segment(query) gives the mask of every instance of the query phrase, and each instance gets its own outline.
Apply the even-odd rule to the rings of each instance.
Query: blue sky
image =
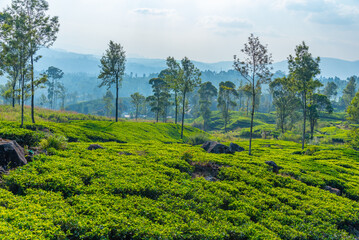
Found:
[[[107,47],[109,40],[113,40],[123,45],[129,57],[165,58],[170,55],[179,58],[186,56],[192,59],[206,62],[231,61],[235,54],[239,55],[241,50],[249,35],[253,33],[259,37],[262,43],[266,44],[275,61],[285,60],[289,54],[293,54],[295,46],[304,40],[309,46],[314,56],[333,57],[348,60],[359,60],[359,1],[349,0],[225,0],[218,1],[210,0],[48,0],[50,7],[49,14],[59,16],[61,25],[58,39],[53,47],[70,51],[100,55]],[[4,8],[11,0],[0,0],[0,7]]]

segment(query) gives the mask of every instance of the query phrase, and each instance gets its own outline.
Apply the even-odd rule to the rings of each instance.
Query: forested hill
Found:
[[[36,65],[36,69],[39,71],[46,69],[50,66],[55,66],[61,69],[66,73],[76,73],[80,72],[90,74],[97,74],[99,71],[99,63],[100,56],[74,53],[58,50],[44,49],[39,52],[43,57]],[[345,79],[353,75],[359,75],[359,61],[348,61],[332,58],[328,58],[322,57],[320,66],[321,70],[321,75],[325,77],[332,77],[336,76],[340,78]],[[157,73],[166,68],[165,59],[128,58],[126,65],[126,73],[131,75],[131,71],[135,75],[142,76],[145,74]],[[194,61],[195,66],[202,71],[210,70],[218,72],[233,69],[233,61],[226,61],[214,63],[207,63]],[[286,60],[272,64],[275,71],[279,70],[285,72],[287,71],[287,65]]]

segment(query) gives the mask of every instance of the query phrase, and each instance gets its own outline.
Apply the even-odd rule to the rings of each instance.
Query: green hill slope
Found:
[[[0,125],[0,137],[17,140],[22,145],[27,145],[31,146],[39,142],[39,140],[49,133],[62,135],[68,138],[70,142],[92,142],[96,141],[105,142],[109,141],[126,142],[140,142],[156,140],[157,141],[172,143],[173,142],[183,142],[180,138],[180,133],[181,129],[179,125],[168,123],[136,122],[126,121],[114,122],[109,118],[95,116],[68,112],[53,111],[44,109],[36,109],[36,124],[30,124],[30,109],[26,107],[24,129],[20,129],[20,123],[14,120],[20,120],[20,110],[17,106],[14,110],[11,106],[0,106],[0,111],[2,111]],[[204,131],[185,125],[184,134],[184,138],[201,133]]]
[[[1,176],[0,193],[0,239],[7,239],[290,239],[359,239],[359,153],[343,145],[309,146],[306,151],[301,151],[300,144],[286,141],[254,139],[253,143],[254,155],[249,157],[246,151],[227,155],[209,154],[199,147],[179,143],[179,126],[172,124],[164,124],[83,120],[78,114],[77,119],[58,123],[44,120],[36,124],[28,124],[21,130],[18,122],[0,121],[0,136],[17,138],[24,144],[35,145],[44,136],[51,133],[63,135],[71,140],[66,150],[49,150],[48,155],[42,154],[35,156],[32,162]],[[264,161],[274,161],[284,168],[276,175]],[[186,137],[203,132],[187,126],[185,133]],[[91,151],[87,146],[96,141],[105,148]],[[341,192],[340,196],[326,191],[328,187],[337,188]],[[248,141],[237,143],[248,150]]]
[[[139,144],[101,143],[106,149],[87,151],[88,143],[71,143],[68,150],[54,152],[52,156],[40,155],[31,163],[14,171],[3,179],[4,189],[0,190],[1,198],[0,211],[3,233],[10,237],[38,237],[42,239],[66,238],[71,239],[327,239],[356,239],[358,232],[359,189],[358,184],[359,168],[358,153],[353,151],[340,148],[332,149],[319,149],[311,155],[302,155],[292,154],[299,150],[299,145],[294,143],[260,140],[255,143],[256,155],[251,157],[244,152],[233,155],[214,155],[206,153],[200,148],[181,144],[171,145],[156,143]],[[274,160],[285,168],[280,175],[272,173],[263,161]],[[340,188],[343,192],[343,196],[338,196],[322,189],[327,185]],[[213,166],[219,167],[215,181],[207,181],[202,176],[214,174]]]

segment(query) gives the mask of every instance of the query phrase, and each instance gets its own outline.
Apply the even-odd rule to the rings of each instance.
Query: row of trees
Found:
[[[34,71],[34,64],[42,57],[36,54],[41,47],[50,47],[54,42],[59,29],[58,17],[51,17],[46,14],[49,6],[46,0],[13,0],[10,6],[3,10],[0,14],[0,55],[1,63],[0,67],[3,73],[5,73],[9,79],[8,86],[10,86],[8,94],[12,96],[12,104],[15,105],[16,94],[21,100],[21,126],[23,126],[24,118],[24,101],[28,94],[31,98],[31,114],[32,122],[35,123],[34,112],[34,105],[35,89],[43,84],[47,81],[47,77],[44,73],[35,78]]]
[[[146,99],[149,103],[152,111],[156,113],[156,121],[158,121],[160,115],[167,117],[167,108],[169,105],[170,92],[173,92],[175,96],[175,104],[176,108],[175,112],[175,123],[177,124],[179,104],[178,97],[179,93],[181,95],[182,103],[182,111],[181,138],[183,138],[184,119],[186,104],[186,98],[188,93],[201,83],[200,72],[188,58],[186,57],[182,59],[180,64],[172,57],[168,57],[166,62],[168,67],[160,73],[158,78],[151,79],[149,83],[151,84],[154,94]],[[120,44],[110,41],[108,48],[101,59],[101,71],[98,78],[103,80],[99,86],[99,87],[106,86],[109,90],[114,84],[116,89],[115,111],[116,111],[115,117],[116,123],[118,120],[118,102],[119,88],[123,79],[126,59],[125,52]],[[132,101],[136,106],[136,120],[137,118],[140,104],[144,99],[144,97],[138,93],[132,95]]]
[[[179,64],[172,56],[167,58],[167,67],[157,77],[149,80],[154,94],[146,98],[138,93],[132,95],[132,101],[136,108],[136,118],[138,117],[139,107],[146,99],[155,115],[157,122],[161,116],[164,120],[167,118],[168,108],[171,104],[171,94],[174,95],[175,117],[175,124],[178,120],[178,110],[182,109],[181,123],[182,127],[181,136],[183,138],[183,127],[185,114],[187,107],[187,95],[198,87],[200,107],[200,113],[204,120],[204,128],[206,129],[211,112],[209,106],[217,95],[218,108],[221,110],[226,130],[230,118],[229,110],[236,105],[234,98],[247,96],[251,103],[251,116],[249,146],[249,154],[251,154],[253,127],[257,98],[264,83],[270,83],[270,90],[273,96],[278,116],[278,120],[281,130],[285,131],[285,123],[289,115],[300,106],[303,114],[302,148],[304,149],[307,118],[310,124],[310,130],[313,137],[314,127],[318,120],[320,111],[333,112],[330,97],[336,95],[334,84],[328,84],[324,90],[325,96],[317,91],[323,85],[315,78],[320,72],[319,66],[320,58],[313,58],[307,45],[303,42],[295,48],[295,55],[288,57],[289,74],[285,77],[276,79],[271,82],[272,75],[271,70],[272,58],[266,46],[262,45],[257,37],[251,35],[241,51],[245,58],[241,59],[234,55],[234,69],[240,73],[246,84],[241,86],[241,92],[236,91],[235,84],[229,81],[221,82],[218,90],[209,82],[201,84],[200,72],[187,57],[183,58]],[[109,89],[112,84],[116,84],[116,121],[118,121],[118,90],[125,68],[125,54],[121,45],[111,42],[108,49],[101,60],[102,69],[99,78],[103,80],[99,87],[106,85]],[[351,88],[349,83],[347,88]],[[348,94],[345,89],[344,94]]]

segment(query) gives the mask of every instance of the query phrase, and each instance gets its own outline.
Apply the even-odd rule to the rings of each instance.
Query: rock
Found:
[[[209,141],[205,143],[204,143],[201,147],[209,153],[224,154],[233,154],[229,147],[214,141]]]
[[[333,193],[339,196],[341,195],[341,191],[339,189],[331,187],[332,186],[326,186],[323,188],[331,193]]]
[[[7,174],[8,172],[2,167],[0,167],[0,174]]]
[[[210,147],[212,143],[218,143],[216,142],[208,141],[204,143],[201,147],[202,148],[206,151],[208,151],[208,150]]]
[[[15,141],[1,139],[0,142],[0,165],[5,171],[9,168],[14,168],[20,166],[26,165],[27,163],[27,159],[26,161],[25,156],[24,149]]]
[[[119,155],[125,155],[129,156],[130,155],[134,155],[132,153],[128,152],[119,152]]]
[[[230,151],[234,153],[235,152],[239,152],[244,151],[244,148],[239,146],[240,145],[238,145],[234,143],[230,143],[230,147],[229,145]]]
[[[273,167],[273,171],[274,173],[278,173],[280,169],[283,169],[283,167],[279,166],[273,161],[266,161],[265,163],[268,165]]]
[[[41,152],[39,148],[37,147],[31,147],[28,149],[28,153],[26,157],[25,157],[28,163],[33,161],[34,156],[39,154]]]
[[[92,144],[86,149],[91,150],[103,149],[105,148],[97,144]]]
[[[212,176],[205,176],[204,178],[205,180],[214,182],[218,180],[214,177]]]

